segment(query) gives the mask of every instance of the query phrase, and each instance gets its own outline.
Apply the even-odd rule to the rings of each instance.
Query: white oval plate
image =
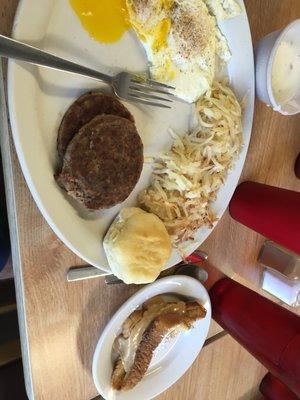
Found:
[[[58,186],[53,177],[57,161],[56,140],[58,127],[64,113],[71,103],[82,93],[88,90],[103,88],[102,84],[91,80],[70,74],[33,66],[19,62],[10,61],[8,73],[8,96],[10,117],[14,141],[22,171],[34,199],[41,212],[57,236],[74,252],[88,263],[109,272],[109,268],[102,245],[102,239],[111,222],[122,207],[135,205],[138,192],[148,186],[152,166],[144,166],[141,178],[135,189],[126,201],[122,204],[100,213],[90,214],[84,213]],[[21,0],[14,24],[14,37],[74,61],[111,74],[123,69],[140,72],[147,70],[147,60],[141,45],[132,32],[127,32],[120,41],[113,45],[103,45],[91,39],[83,29],[67,0]],[[234,191],[243,167],[251,134],[254,98],[254,70],[252,44],[247,17],[243,2],[240,1],[243,11],[241,15],[221,24],[221,28],[229,43],[232,53],[232,59],[228,67],[231,84],[240,99],[247,97],[243,121],[244,147],[234,169],[219,192],[213,207],[219,219],[224,212]],[[165,110],[126,104],[135,117],[137,128],[144,142],[145,156],[154,155],[170,147],[172,140],[167,131],[170,126],[181,135],[188,132],[192,106],[177,102],[171,110]],[[194,251],[208,236],[213,230],[206,228],[201,228],[196,236],[196,240],[187,249],[187,253]],[[172,266],[180,260],[180,256],[174,251],[166,267]]]
[[[209,296],[205,288],[200,282],[193,278],[185,276],[171,276],[159,280],[145,287],[139,291],[126,302],[122,306],[116,313],[105,328],[101,335],[94,354],[93,363],[93,377],[95,385],[99,393],[107,400],[127,400],[138,399],[149,400],[154,398],[167,389],[179,379],[188,369],[192,364],[201,350],[207,336],[211,319],[211,306]],[[205,318],[196,322],[193,329],[181,334],[174,339],[162,342],[158,348],[150,365],[146,375],[140,383],[134,388],[127,392],[117,392],[111,389],[110,380],[112,372],[112,363],[111,356],[112,346],[115,339],[121,332],[121,325],[129,315],[146,301],[152,297],[165,293],[172,293],[194,299],[200,302],[207,310],[207,314]]]

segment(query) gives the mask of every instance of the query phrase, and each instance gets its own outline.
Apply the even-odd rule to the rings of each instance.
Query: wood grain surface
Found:
[[[297,191],[300,191],[300,180],[294,175],[294,164],[297,156],[300,151],[300,114],[288,117],[276,113],[256,99],[255,107],[254,122],[251,141],[243,172],[240,181],[250,180]],[[211,262],[227,273],[233,271],[257,285],[260,277],[261,271],[256,262],[259,252],[265,238],[238,223],[232,219],[227,211],[220,222],[201,248],[209,253]],[[300,17],[300,0],[245,0],[254,46],[259,40],[269,33],[283,28],[292,21]]]
[[[13,244],[13,260],[16,283],[20,325],[22,332],[23,356],[29,396],[39,400],[89,400],[97,395],[92,381],[91,372],[92,357],[100,332],[115,311],[138,288],[121,286],[106,286],[101,279],[68,284],[66,280],[66,273],[70,266],[79,265],[83,262],[67,249],[51,231],[35,205],[25,183],[16,157],[11,138],[2,138],[6,182],[9,206],[11,232]],[[250,400],[264,372],[257,367],[257,363],[227,337],[208,346],[201,354],[191,369],[177,384],[157,399],[191,400],[202,397],[209,400],[234,399]],[[254,128],[249,153],[241,180],[254,180],[300,191],[300,182],[294,177],[293,170],[294,161],[300,149],[300,116],[288,117],[279,116],[257,100],[255,110]],[[201,249],[206,250],[212,263],[229,274],[237,273],[256,283],[259,276],[259,268],[255,265],[258,251],[264,239],[259,235],[238,224],[226,214]],[[284,27],[287,23],[300,16],[300,0],[247,0],[246,4],[249,16],[254,43],[269,32]],[[0,33],[9,33],[12,25],[12,20],[18,1],[14,0],[0,0]]]
[[[172,388],[156,398],[156,400],[257,400],[261,399],[259,392],[259,384],[266,373],[266,369],[260,364],[245,350],[233,339],[228,335],[212,344],[203,348],[195,364]]]

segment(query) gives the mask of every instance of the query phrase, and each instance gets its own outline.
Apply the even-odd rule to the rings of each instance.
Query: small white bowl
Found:
[[[284,115],[293,115],[300,112],[300,87],[296,96],[284,105],[279,104],[274,97],[272,86],[272,71],[274,59],[279,45],[283,41],[297,41],[300,50],[300,19],[297,19],[282,30],[279,30],[272,33],[263,38],[258,44],[255,52],[256,54],[256,92],[259,99],[277,111]]]
[[[173,276],[162,278],[140,290],[127,301],[121,307],[115,314],[102,332],[94,354],[92,372],[95,385],[99,393],[106,400],[131,400],[135,399],[148,400],[153,399],[172,385],[183,375],[192,364],[198,355],[204,343],[208,333],[211,319],[211,306],[209,296],[203,285],[197,280],[188,276],[174,275]],[[168,340],[162,342],[156,350],[146,375],[138,385],[128,392],[117,392],[112,390],[110,382],[113,367],[111,355],[113,343],[115,339],[121,332],[121,327],[126,318],[136,309],[142,305],[146,300],[158,295],[170,293],[192,298],[197,300],[206,308],[207,312],[205,318],[197,321],[192,329]]]

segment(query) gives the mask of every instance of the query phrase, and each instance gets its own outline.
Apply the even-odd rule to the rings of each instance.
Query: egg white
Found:
[[[136,0],[131,0],[131,21],[137,33],[146,52],[150,67],[150,72],[153,79],[169,84],[175,88],[174,95],[190,103],[194,102],[210,88],[215,72],[215,41],[208,40],[213,46],[207,45],[202,54],[199,53],[183,57],[179,47],[180,37],[181,33],[175,32],[174,23],[175,14],[163,6],[166,0],[148,0],[146,6],[142,1]],[[181,1],[175,1],[177,11],[186,13],[191,16],[199,11],[205,20],[206,17],[212,30],[211,35],[215,38],[215,31],[216,27],[202,0],[183,0]],[[170,22],[171,27],[165,39],[157,27],[166,20]],[[201,24],[201,20],[199,20],[199,28]],[[177,41],[175,36],[177,33]]]

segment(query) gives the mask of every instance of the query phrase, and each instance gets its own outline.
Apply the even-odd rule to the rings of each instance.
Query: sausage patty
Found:
[[[111,207],[125,200],[134,188],[140,176],[143,165],[143,144],[133,122],[115,115],[99,115],[81,128],[68,145],[63,162],[62,170],[56,178],[58,184],[72,196],[91,210],[98,210]]]
[[[76,135],[80,128],[93,119],[97,115],[105,114],[116,115],[127,119],[134,122],[134,118],[124,105],[114,96],[108,94],[97,92],[90,92],[82,95],[69,107],[64,116],[60,125],[58,132],[57,144],[58,154],[61,161],[72,138]]]

